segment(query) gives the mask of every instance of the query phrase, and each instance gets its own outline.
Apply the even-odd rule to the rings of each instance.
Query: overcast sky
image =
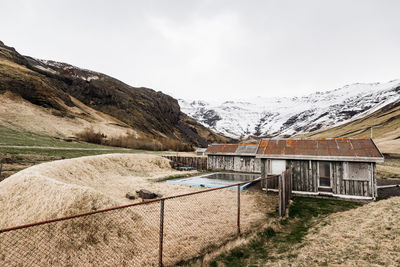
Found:
[[[378,0],[373,1],[363,0],[325,1],[321,0],[231,1],[206,0],[112,1],[71,1],[38,1],[0,0],[0,38],[5,44],[15,47],[20,53],[38,58],[57,60],[104,73],[119,79],[133,86],[143,86],[162,91],[178,98],[195,99],[231,99],[258,96],[283,96],[302,95],[317,91],[334,89],[350,83],[363,82],[386,82],[400,77],[400,1]]]

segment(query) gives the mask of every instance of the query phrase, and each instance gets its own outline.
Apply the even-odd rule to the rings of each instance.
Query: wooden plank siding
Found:
[[[330,165],[331,185],[332,191],[328,188],[319,188],[319,161],[313,160],[299,160],[286,160],[286,169],[292,169],[292,185],[293,191],[317,193],[320,192],[326,194],[368,197],[372,198],[376,197],[375,175],[376,171],[374,163],[357,162],[329,161]],[[243,172],[255,173],[259,173],[263,172],[263,175],[267,175],[270,171],[271,165],[271,159],[263,159],[264,168],[261,168],[261,159],[248,156],[218,155],[208,155],[207,168],[213,170],[219,170]],[[279,183],[278,178],[266,181],[268,189],[278,189]]]
[[[252,156],[243,156],[221,155],[208,155],[207,168],[211,170],[218,170],[233,171],[240,172],[257,173],[261,173],[261,159],[256,158]]]
[[[207,158],[205,157],[195,157],[177,156],[167,155],[163,155],[163,157],[169,159],[172,163],[172,167],[175,167],[183,165],[184,166],[188,166],[196,168],[198,170],[207,170]]]
[[[332,193],[334,194],[356,196],[373,197],[372,193],[371,182],[373,181],[372,176],[366,177],[366,181],[352,180],[346,179],[344,169],[343,162],[331,162],[331,179]],[[292,160],[286,163],[293,168],[293,191],[312,192],[318,192],[318,161]]]
[[[317,179],[316,181],[317,176],[316,172],[317,166],[313,161],[303,160],[291,160],[286,164],[293,167],[293,190],[296,191],[313,192],[317,192]]]
[[[279,177],[275,177],[271,179],[268,179],[267,182],[267,188],[270,189],[279,189]]]
[[[346,179],[346,176],[343,162],[332,162],[331,165],[334,166],[333,180],[337,184],[333,188],[333,193],[336,194],[358,196],[373,197],[371,183],[374,181],[373,176],[370,171],[368,173],[370,174],[369,177],[365,177],[365,181],[357,180],[350,180]],[[367,166],[372,166],[368,164]],[[367,167],[370,168],[372,167]]]

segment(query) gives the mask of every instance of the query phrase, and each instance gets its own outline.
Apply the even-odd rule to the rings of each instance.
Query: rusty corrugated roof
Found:
[[[371,139],[329,138],[322,138],[320,139],[267,139],[261,140],[259,144],[217,144],[209,146],[206,151],[205,154],[236,155],[253,155],[259,158],[305,159],[328,160],[359,161],[373,162],[376,161],[382,161],[383,157],[379,150]]]
[[[239,145],[235,153],[240,154],[255,154],[257,152],[258,148],[258,144],[239,144]]]
[[[359,139],[337,138],[324,138],[320,139],[270,139],[262,140],[257,151],[257,157],[280,156],[294,156],[299,159],[301,156],[316,157],[324,157],[337,158],[339,159],[344,157],[364,158],[368,161],[368,158],[384,158],[372,140],[364,138]]]
[[[215,144],[208,147],[205,153],[208,154],[228,154],[247,155],[255,155],[258,149],[258,144]]]
[[[205,153],[208,154],[224,154],[229,153],[227,154],[235,153],[236,150],[238,146],[238,144],[215,144],[208,147]]]

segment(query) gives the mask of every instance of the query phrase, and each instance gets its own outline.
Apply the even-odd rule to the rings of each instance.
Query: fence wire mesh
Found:
[[[213,191],[200,194],[171,199],[165,202],[165,217],[164,221],[165,225],[164,234],[164,263],[167,265],[172,265],[175,259],[188,260],[201,254],[207,247],[221,244],[223,241],[233,237],[237,231],[236,222],[237,207],[235,196],[235,190],[227,189],[222,190]],[[218,229],[218,234],[215,233]]]
[[[7,232],[0,234],[0,266],[80,266],[84,265],[95,266],[158,266],[159,219],[160,202],[150,203],[150,204],[137,206],[80,217],[30,227]]]
[[[160,219],[163,218],[162,249],[162,263],[167,266],[183,262],[200,255],[238,236],[238,188],[234,187],[201,192],[202,193],[178,196],[136,205],[63,220],[39,224],[7,231],[0,230],[0,266],[160,266]],[[242,233],[250,230],[264,220],[267,213],[272,212],[276,209],[278,197],[260,193],[240,191],[240,229]],[[162,212],[162,201],[164,207]]]

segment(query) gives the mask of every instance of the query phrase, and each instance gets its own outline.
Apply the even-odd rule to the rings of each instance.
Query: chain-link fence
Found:
[[[0,266],[145,266],[153,266],[172,265],[194,258],[235,238],[242,232],[247,232],[265,220],[266,214],[275,210],[278,204],[278,198],[274,196],[268,196],[264,193],[257,193],[240,190],[240,186],[250,182],[246,182],[219,188],[216,188],[138,203],[37,223],[0,230]],[[256,179],[256,182],[271,178]]]

